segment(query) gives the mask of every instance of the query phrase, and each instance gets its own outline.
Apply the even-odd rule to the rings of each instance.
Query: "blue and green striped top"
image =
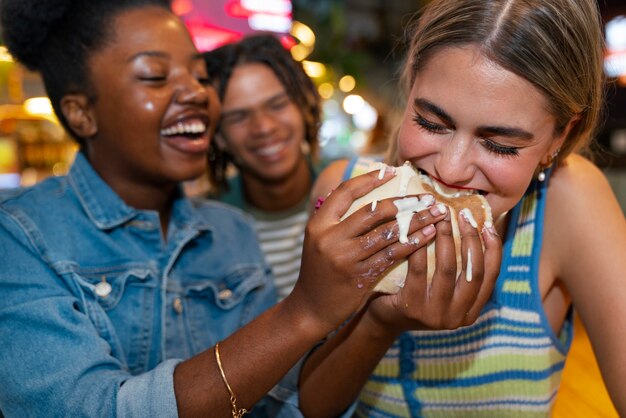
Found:
[[[523,198],[513,210],[505,242],[501,271],[494,293],[475,324],[452,331],[417,331],[404,333],[387,352],[362,391],[356,414],[360,417],[426,417],[430,418],[469,417],[548,417],[559,386],[561,375],[572,334],[572,317],[568,315],[559,335],[555,335],[544,313],[538,282],[538,271],[542,240],[546,181],[533,183]]]

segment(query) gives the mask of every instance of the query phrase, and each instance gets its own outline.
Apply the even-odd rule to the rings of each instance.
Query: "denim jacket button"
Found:
[[[223,289],[218,293],[218,297],[220,300],[224,300],[229,298],[232,297],[232,291],[229,289]]]
[[[178,314],[181,314],[183,311],[183,306],[182,302],[180,298],[175,298],[173,302],[173,307],[174,311]]]
[[[111,293],[112,289],[111,285],[103,279],[103,281],[99,283],[95,286],[95,294],[101,298],[105,298]]]

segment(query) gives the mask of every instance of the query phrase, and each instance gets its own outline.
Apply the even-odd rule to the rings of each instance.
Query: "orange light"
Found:
[[[226,12],[231,16],[241,18],[248,18],[254,13],[247,9],[241,4],[239,0],[229,2],[225,7]]]
[[[190,13],[193,9],[194,8],[192,3],[191,0],[174,0],[172,4],[172,9],[176,15],[181,16]]]

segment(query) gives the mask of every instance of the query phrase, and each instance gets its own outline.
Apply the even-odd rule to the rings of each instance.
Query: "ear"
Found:
[[[96,120],[91,102],[87,96],[83,94],[69,94],[61,98],[61,109],[70,127],[77,136],[81,138],[89,138],[94,136],[98,131]]]
[[[559,136],[555,138],[549,148],[545,158],[546,162],[544,165],[549,166],[551,163],[551,159],[555,157],[559,152],[570,133],[573,128],[577,125],[581,118],[581,114],[577,114],[570,119],[563,131]],[[543,159],[542,162],[543,165]]]

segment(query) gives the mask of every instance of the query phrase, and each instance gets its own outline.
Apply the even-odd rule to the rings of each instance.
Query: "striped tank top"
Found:
[[[549,417],[559,385],[572,334],[572,315],[568,315],[558,336],[554,334],[544,312],[538,284],[539,260],[542,240],[546,181],[533,183],[513,211],[504,244],[502,266],[493,295],[474,325],[450,331],[416,331],[404,333],[390,348],[362,390],[356,412],[357,417],[426,417],[430,418],[467,417]],[[363,171],[363,165],[348,168],[353,175]]]

